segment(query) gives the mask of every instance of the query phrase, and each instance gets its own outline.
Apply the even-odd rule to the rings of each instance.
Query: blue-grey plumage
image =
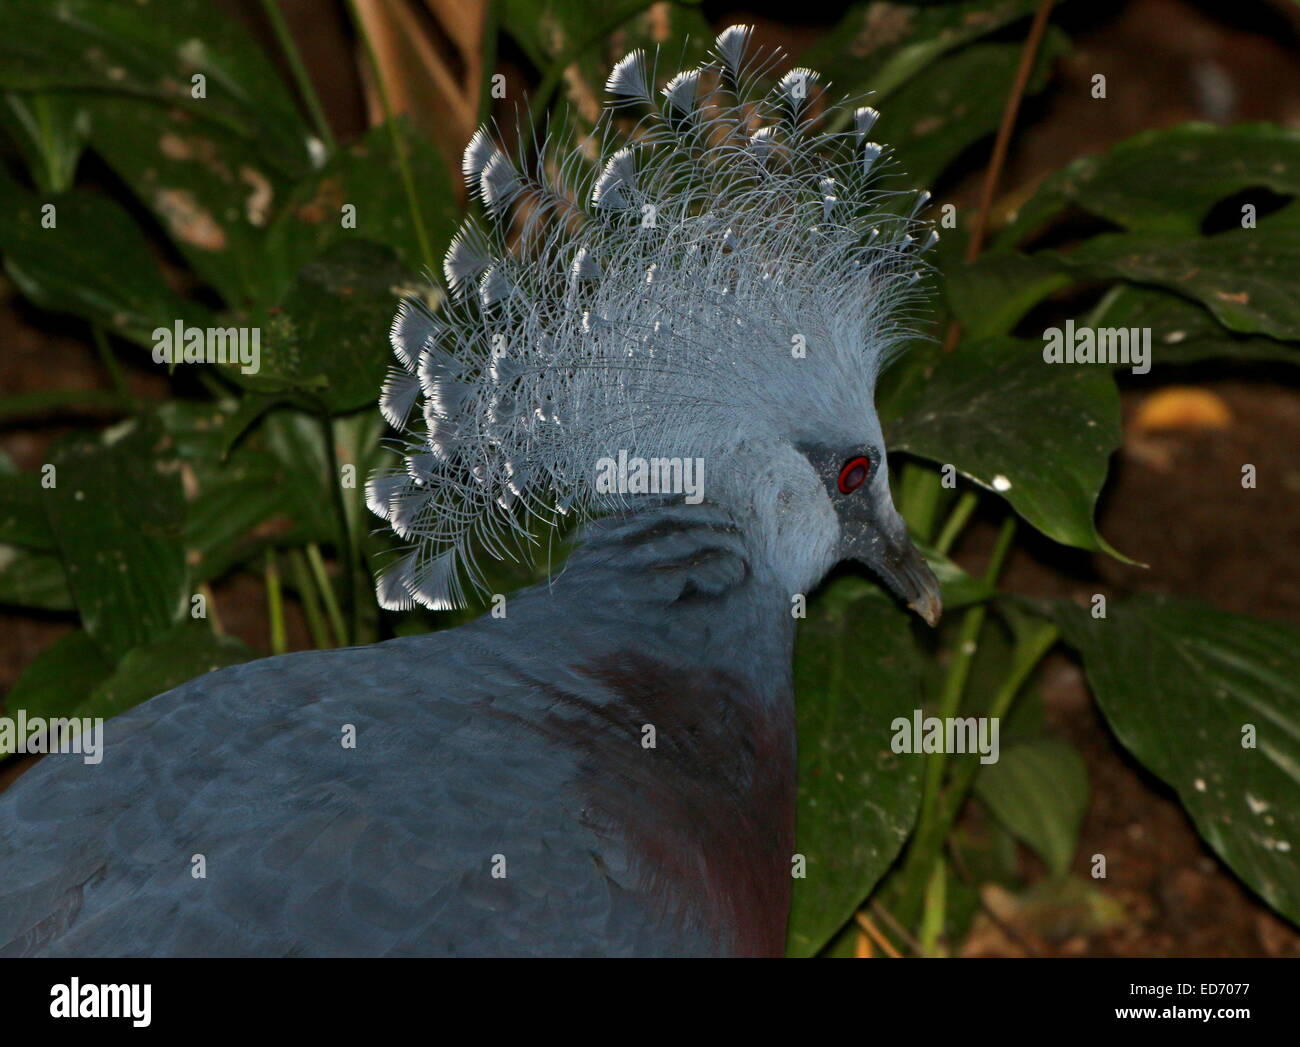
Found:
[[[816,73],[791,69],[767,95],[752,95],[767,65],[743,58],[749,30],[733,26],[716,39],[712,64],[673,76],[656,102],[641,51],[617,63],[606,86],[620,103],[650,109],[622,146],[610,122],[594,138],[603,155],[584,181],[582,147],[557,162],[543,142],[532,170],[510,160],[483,130],[469,142],[463,168],[491,223],[468,222],[451,244],[444,267],[449,289],[406,301],[391,331],[397,360],[380,405],[405,438],[402,468],[370,478],[366,503],[411,545],[377,585],[383,607],[444,609],[464,603],[464,583],[482,587],[481,557],[504,555],[538,524],[586,519],[584,536],[556,579],[508,599],[505,618],[486,616],[458,629],[366,647],[276,657],[206,675],[108,722],[101,765],[51,756],[0,797],[0,954],[446,955],[450,954],[769,955],[781,953],[790,903],[795,811],[794,607],[840,559],[861,559],[930,623],[939,615],[939,589],[893,506],[874,390],[879,369],[910,335],[903,309],[918,271],[915,215],[892,211],[871,181],[882,147],[867,140],[876,111],[813,107]],[[698,498],[602,490],[594,475],[614,455],[700,463]],[[819,132],[815,124],[840,112],[848,130]]]
[[[0,954],[63,955],[671,955],[779,953],[782,944],[793,847],[793,712],[790,671],[793,626],[784,589],[756,563],[733,524],[705,505],[602,521],[555,580],[508,599],[506,618],[484,617],[460,629],[366,647],[285,655],[210,673],[107,722],[103,763],[88,767],[73,755],[48,757],[0,797]],[[355,749],[341,744],[347,724],[355,726]],[[203,855],[205,877],[192,876],[193,856]]]

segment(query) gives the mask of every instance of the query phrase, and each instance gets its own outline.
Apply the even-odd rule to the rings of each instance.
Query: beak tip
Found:
[[[936,595],[927,592],[924,596],[910,603],[909,608],[916,612],[931,628],[936,627],[941,618],[942,610],[942,603]]]

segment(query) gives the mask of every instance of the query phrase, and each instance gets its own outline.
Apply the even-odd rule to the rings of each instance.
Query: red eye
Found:
[[[870,461],[865,457],[860,456],[849,460],[841,469],[838,479],[838,488],[841,493],[848,494],[860,487],[866,480],[870,471]]]

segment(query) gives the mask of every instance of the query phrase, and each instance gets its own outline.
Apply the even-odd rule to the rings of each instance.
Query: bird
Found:
[[[0,796],[0,956],[780,956],[791,905],[796,826],[795,604],[842,560],[858,561],[932,626],[941,612],[940,587],[892,502],[885,442],[874,402],[877,376],[918,333],[926,250],[936,238],[919,215],[929,195],[881,187],[885,150],[870,138],[877,111],[850,98],[834,102],[817,74],[753,44],[748,25],[719,33],[702,64],[659,81],[659,56],[638,48],[611,68],[603,117],[590,134],[528,125],[508,149],[496,124],[482,126],[465,147],[462,169],[476,208],[449,244],[441,275],[403,298],[389,334],[396,359],[379,396],[399,463],[368,478],[366,504],[404,543],[375,583],[383,608],[452,610],[491,595],[493,611],[455,628],[343,649],[291,653],[212,671],[109,720],[99,765],[51,754]],[[512,558],[547,564],[545,580],[514,594],[491,593],[491,564]]]

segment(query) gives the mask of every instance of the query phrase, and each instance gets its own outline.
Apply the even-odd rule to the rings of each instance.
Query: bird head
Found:
[[[831,102],[814,71],[797,67],[777,77],[781,54],[750,55],[748,27],[734,26],[720,34],[705,65],[677,73],[656,91],[655,61],[638,49],[614,65],[605,87],[612,98],[594,135],[578,144],[535,128],[510,155],[486,126],[470,140],[461,166],[485,217],[466,220],[444,259],[445,285],[405,300],[391,331],[397,361],[380,402],[387,419],[404,434],[403,468],[371,477],[367,504],[412,545],[379,579],[381,605],[458,607],[465,583],[481,586],[480,559],[527,551],[538,527],[635,508],[639,494],[665,495],[628,484],[627,463],[647,463],[654,478],[694,464],[702,498],[741,519],[772,571],[794,591],[807,591],[838,559],[861,559],[930,623],[939,615],[938,587],[893,507],[874,391],[879,372],[916,334],[909,314],[923,266],[918,255],[938,237],[916,217],[929,196],[878,188],[883,147],[869,138],[877,111],[852,100]]]
[[[815,446],[803,449],[834,511],[839,530],[835,548],[836,560],[854,560],[869,567],[892,591],[931,626],[937,625],[942,606],[939,584],[925,560],[909,538],[905,523],[892,502],[883,443],[878,440],[863,440],[851,446]]]

